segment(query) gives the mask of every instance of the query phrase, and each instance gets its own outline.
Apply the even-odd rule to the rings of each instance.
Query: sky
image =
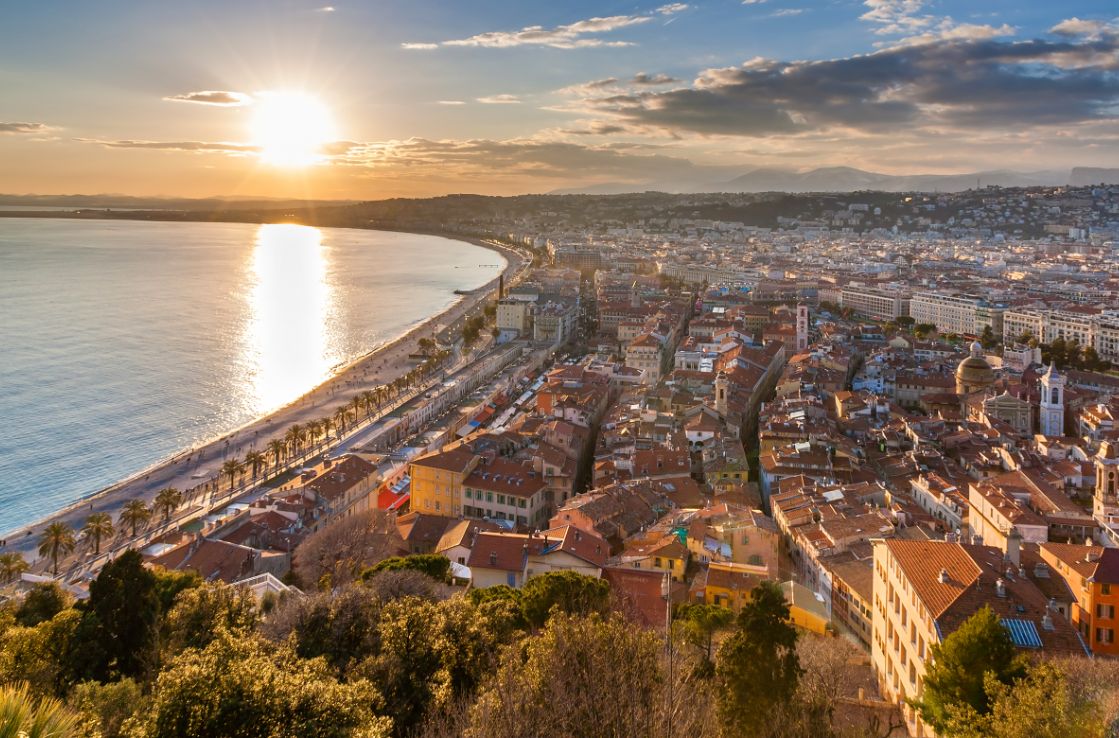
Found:
[[[41,0],[0,9],[0,193],[116,193],[149,196],[258,196],[356,199],[460,193],[515,194],[603,184],[711,188],[756,168],[804,169],[843,166],[894,174],[1064,170],[1074,166],[1119,167],[1119,6],[1112,0],[708,0],[669,3],[500,0],[300,0],[82,1]]]

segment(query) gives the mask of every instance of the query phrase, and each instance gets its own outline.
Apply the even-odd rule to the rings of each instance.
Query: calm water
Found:
[[[505,260],[487,249],[436,237],[372,231],[273,225],[0,219],[0,482],[0,531],[11,530],[140,470],[184,448],[229,431],[302,395],[342,365],[458,301],[454,289],[472,289],[495,277]]]

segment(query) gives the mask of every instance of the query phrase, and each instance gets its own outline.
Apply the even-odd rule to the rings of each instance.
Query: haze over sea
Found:
[[[496,253],[470,244],[431,236],[373,231],[274,225],[0,218],[0,420],[0,531],[12,530],[141,470],[177,452],[230,431],[299,397],[344,365],[456,303],[455,289],[473,289],[496,277],[506,261]]]

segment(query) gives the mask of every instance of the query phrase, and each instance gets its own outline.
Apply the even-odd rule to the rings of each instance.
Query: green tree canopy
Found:
[[[603,614],[609,609],[610,584],[602,579],[588,576],[571,571],[557,571],[530,578],[522,589],[521,603],[526,621],[533,627],[543,627],[554,608],[563,613],[585,615],[594,613]]]
[[[422,573],[439,582],[449,582],[451,563],[447,557],[440,554],[413,554],[415,555],[391,557],[385,559],[362,573],[362,578],[367,579],[379,573],[387,571],[414,570]]]
[[[36,583],[27,593],[15,613],[16,620],[20,625],[32,627],[40,623],[51,619],[60,612],[72,605],[73,598],[62,590],[55,581]]]
[[[780,707],[791,703],[797,690],[801,670],[796,649],[797,633],[790,620],[789,609],[781,590],[775,583],[763,582],[752,590],[750,601],[744,605],[737,618],[735,631],[722,643],[717,655],[716,672],[721,688],[718,697],[718,715],[725,732],[730,735],[745,736],[765,735],[764,731],[775,719]]]
[[[1016,650],[1009,633],[995,613],[986,605],[969,618],[940,644],[933,645],[930,650],[930,663],[925,676],[922,700],[915,704],[925,722],[941,732],[945,730],[954,711],[970,709],[980,716],[989,715],[994,696],[989,690],[990,682],[988,675],[1001,684],[1011,684],[1025,673],[1023,660]]]
[[[106,682],[112,676],[141,677],[149,674],[155,663],[160,610],[156,575],[144,566],[142,556],[136,550],[129,550],[104,566],[96,579],[91,582],[86,615],[92,622],[87,623],[95,634],[96,646],[104,652],[104,661],[89,677]]]
[[[222,633],[203,650],[189,649],[173,660],[156,681],[150,709],[138,718],[132,732],[138,738],[165,738],[171,736],[190,736],[194,738],[289,738],[293,736],[314,736],[320,738],[381,738],[390,734],[389,720],[374,716],[373,707],[381,702],[374,687],[363,679],[341,684],[322,659],[299,659],[287,646],[273,646],[258,636]]]

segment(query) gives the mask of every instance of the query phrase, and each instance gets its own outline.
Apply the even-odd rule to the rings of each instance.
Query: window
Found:
[[[1110,584],[1105,583],[1101,585],[1101,594],[1106,595],[1111,595]]]
[[[518,507],[522,509],[526,507],[526,503],[525,499],[522,498],[518,500]]]
[[[1105,604],[1096,604],[1096,617],[1103,619],[1112,619],[1114,616],[1114,606]]]
[[[493,493],[488,491],[487,490],[485,498],[487,502],[493,502]]]
[[[506,501],[505,496],[506,495],[500,494],[497,495],[497,500],[498,504],[500,504],[504,505]]]
[[[662,562],[661,558],[657,557],[659,558],[655,558],[655,561],[654,566],[657,568],[662,568]]]
[[[470,499],[472,498],[472,491],[469,487],[464,490],[464,494],[465,498]]]

